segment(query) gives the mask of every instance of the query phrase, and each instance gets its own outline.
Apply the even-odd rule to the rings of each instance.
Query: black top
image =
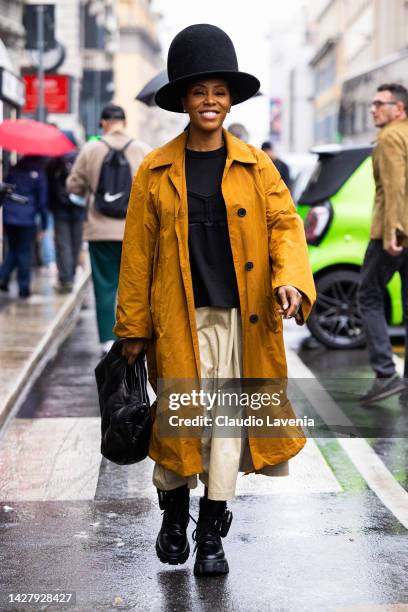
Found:
[[[189,251],[195,307],[209,306],[230,308],[239,307],[239,296],[229,236],[226,209],[221,190],[221,184],[226,158],[226,147],[211,151],[199,152],[186,149],[186,162],[185,166],[187,187],[189,230]]]

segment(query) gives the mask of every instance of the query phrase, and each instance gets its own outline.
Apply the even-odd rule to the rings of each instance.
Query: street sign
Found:
[[[33,50],[38,50],[38,44],[39,36],[37,14],[38,7],[42,7],[42,13],[44,22],[43,27],[43,51],[45,52],[51,49],[54,49],[56,45],[55,36],[55,8],[54,4],[38,3],[36,4],[26,4],[24,7],[23,23],[26,31],[26,49]]]
[[[15,106],[20,107],[24,104],[25,100],[24,89],[24,84],[23,80],[10,71],[4,68],[0,68],[0,98],[6,100]]]
[[[67,113],[71,112],[71,81],[72,77],[68,75],[56,74],[46,74],[44,79],[45,105],[48,113]],[[23,113],[32,114],[36,112],[38,100],[38,78],[36,74],[32,74],[23,76],[26,86],[26,103],[23,109]]]

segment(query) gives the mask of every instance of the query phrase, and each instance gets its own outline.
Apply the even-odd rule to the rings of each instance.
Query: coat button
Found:
[[[251,314],[249,318],[249,321],[254,324],[257,323],[259,318],[257,314]]]
[[[248,271],[252,270],[254,266],[253,262],[251,261],[249,261],[245,263],[245,270]]]
[[[246,214],[246,209],[244,208],[239,208],[237,214],[239,215],[237,216],[244,217]]]

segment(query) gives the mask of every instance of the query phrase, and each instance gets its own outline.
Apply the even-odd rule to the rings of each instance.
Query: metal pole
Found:
[[[95,114],[94,121],[95,129],[94,133],[96,134],[98,132],[99,124],[99,117],[101,113],[101,71],[96,69],[95,73]]]
[[[38,59],[38,67],[37,76],[38,80],[37,97],[37,117],[38,121],[45,122],[45,105],[44,82],[44,48],[45,44],[44,37],[44,5],[37,5],[36,9],[37,11],[37,37]]]

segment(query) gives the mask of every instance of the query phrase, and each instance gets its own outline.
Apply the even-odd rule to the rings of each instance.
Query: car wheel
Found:
[[[365,339],[362,324],[362,319],[359,311],[358,298],[358,289],[361,275],[356,271],[350,270],[337,270],[320,277],[316,282],[317,296],[317,301],[307,324],[313,336],[328,348],[341,349],[349,349],[365,346]]]

